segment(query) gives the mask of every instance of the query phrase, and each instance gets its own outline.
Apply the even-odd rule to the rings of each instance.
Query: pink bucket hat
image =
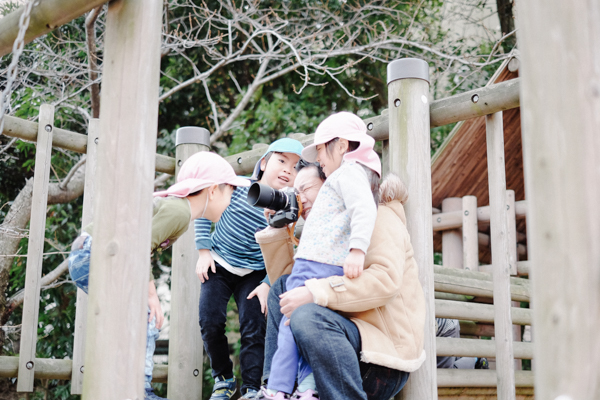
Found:
[[[234,186],[241,186],[245,187],[250,186],[250,181],[244,178],[238,177],[229,163],[223,158],[215,153],[205,152],[198,152],[186,160],[181,168],[177,177],[177,183],[173,185],[166,190],[153,193],[155,197],[162,197],[171,196],[183,198],[197,191],[215,184],[228,184]]]
[[[328,117],[320,123],[315,132],[314,143],[304,148],[302,152],[302,157],[309,162],[315,162],[317,158],[317,145],[326,143],[336,138],[342,138],[351,141],[360,142],[359,147],[355,150],[344,155],[343,159],[347,161],[355,161],[369,168],[374,171],[381,177],[381,162],[378,155],[374,150],[375,140],[367,134],[367,129],[362,119],[354,114],[347,112],[339,112]]]

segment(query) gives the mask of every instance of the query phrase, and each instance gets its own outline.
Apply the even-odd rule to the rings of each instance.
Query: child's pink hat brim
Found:
[[[375,140],[367,134],[367,129],[362,119],[354,114],[347,112],[339,112],[328,117],[320,123],[315,132],[314,143],[302,149],[302,157],[309,162],[315,162],[317,159],[317,146],[328,142],[336,138],[341,138],[360,143],[357,149],[344,155],[344,160],[357,162],[371,169],[381,176],[381,162],[378,155],[374,150]]]
[[[195,154],[186,160],[181,168],[177,177],[178,182],[170,187],[166,190],[153,193],[155,197],[160,197],[173,196],[182,198],[207,187],[220,184],[226,184],[245,187],[250,186],[250,181],[244,178],[238,177],[229,163],[217,154],[208,152],[200,152]]]

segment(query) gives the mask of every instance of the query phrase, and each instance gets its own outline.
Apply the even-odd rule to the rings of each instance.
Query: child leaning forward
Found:
[[[251,181],[236,176],[233,169],[225,159],[213,153],[203,152],[193,155],[183,164],[177,177],[177,183],[165,191],[154,193],[151,244],[150,249],[152,253],[170,247],[188,228],[192,220],[202,217],[217,223],[229,204],[235,187],[248,187]],[[145,400],[163,399],[153,392],[151,385],[155,344],[164,319],[151,271],[150,271],[147,338],[145,369]],[[88,225],[74,242],[68,260],[70,274],[76,285],[86,293],[88,292],[88,281],[92,243],[92,225]]]

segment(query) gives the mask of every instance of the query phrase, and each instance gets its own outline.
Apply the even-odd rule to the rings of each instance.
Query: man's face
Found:
[[[323,183],[323,181],[318,177],[318,173],[316,169],[312,167],[306,167],[298,172],[294,184],[294,186],[299,193],[303,208],[302,217],[306,220],[312,208],[312,206]]]

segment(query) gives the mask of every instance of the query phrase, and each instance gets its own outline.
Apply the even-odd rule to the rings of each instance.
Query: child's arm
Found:
[[[199,252],[199,257],[196,266],[196,273],[201,282],[204,283],[204,281],[209,279],[208,274],[209,267],[213,273],[216,273],[216,269],[214,261],[210,253],[211,243],[210,234],[211,222],[208,220],[203,218],[194,220],[195,241],[196,247]]]
[[[149,283],[148,296],[149,296],[148,300],[148,304],[150,312],[148,322],[150,322],[155,316],[156,320],[156,325],[155,323],[157,329],[161,329],[164,321],[164,316],[161,308],[159,299],[157,294],[156,287],[152,279]]]
[[[361,276],[364,266],[365,254],[361,249],[352,248],[349,253],[345,260],[343,267],[344,273],[345,276],[351,279]]]

